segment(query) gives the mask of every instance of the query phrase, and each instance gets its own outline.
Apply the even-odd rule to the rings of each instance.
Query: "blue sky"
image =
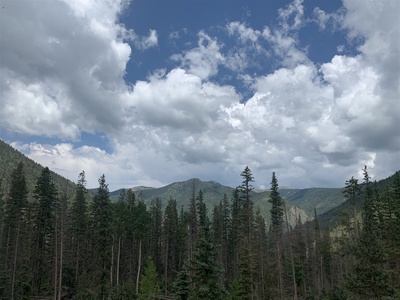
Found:
[[[341,187],[350,176],[360,177],[362,166],[367,165],[373,178],[382,179],[400,169],[400,24],[397,16],[400,11],[400,0],[291,1],[189,0],[49,1],[0,0],[0,137],[33,159],[74,181],[82,169],[86,171],[89,187],[96,187],[98,177],[104,173],[111,189],[141,185],[158,186],[195,177],[234,186],[240,183],[240,172],[248,165],[253,172],[257,187],[269,187],[271,173],[275,171],[281,185],[293,187]]]

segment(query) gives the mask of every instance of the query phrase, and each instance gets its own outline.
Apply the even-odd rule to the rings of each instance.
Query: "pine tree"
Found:
[[[254,188],[251,183],[254,182],[254,178],[252,175],[251,171],[247,165],[243,172],[240,174],[243,178],[242,184],[237,188],[239,192],[241,203],[242,227],[242,232],[244,236],[247,240],[248,245],[249,244],[253,231],[253,203],[250,196],[251,192]]]
[[[346,181],[345,183],[345,187],[343,191],[343,193],[347,198],[351,200],[353,208],[354,227],[354,231],[357,238],[359,234],[359,229],[357,217],[356,199],[359,194],[361,190],[361,188],[359,184],[358,185],[358,180],[353,177],[351,177],[351,179]]]
[[[88,216],[87,201],[87,195],[85,173],[83,170],[79,175],[77,183],[76,188],[75,196],[72,202],[71,209],[71,244],[70,248],[72,252],[71,255],[73,259],[72,266],[73,264],[74,280],[76,286],[79,281],[81,276],[85,271],[84,269],[87,258],[87,249],[86,245],[88,224],[87,223]]]
[[[173,285],[173,289],[174,297],[175,300],[188,300],[191,292],[191,287],[190,274],[188,268],[186,264],[184,264],[184,265],[179,272],[177,277]]]
[[[156,268],[152,259],[150,255],[146,261],[145,270],[144,268],[144,273],[141,277],[140,282],[140,287],[137,299],[140,300],[150,300],[157,299],[158,293],[158,281],[157,277],[158,277],[157,273]]]
[[[43,170],[37,182],[34,193],[37,203],[37,210],[35,226],[35,230],[36,236],[34,240],[33,256],[33,263],[34,263],[32,284],[35,296],[50,294],[53,278],[54,271],[55,245],[55,234],[54,223],[55,219],[54,210],[58,192],[56,189],[51,176],[50,170],[46,166]]]
[[[220,276],[223,271],[217,262],[217,253],[215,247],[212,242],[211,237],[207,228],[199,239],[195,253],[190,263],[190,268],[193,272],[192,279],[193,288],[189,300],[214,300],[223,299],[223,289],[220,284]]]
[[[139,287],[139,283],[142,265],[143,247],[143,242],[147,240],[149,233],[149,226],[151,222],[151,216],[147,209],[146,205],[144,201],[140,200],[135,207],[134,211],[133,220],[134,232],[134,236],[138,244],[137,266],[136,279],[136,290],[138,293]]]
[[[164,272],[164,288],[167,289],[168,285],[173,278],[175,270],[179,269],[179,251],[178,247],[179,237],[179,225],[178,214],[176,206],[176,200],[170,198],[166,207],[162,227],[162,240]]]
[[[283,250],[282,239],[283,227],[284,203],[282,199],[278,190],[278,182],[274,172],[273,171],[272,176],[270,192],[269,201],[273,205],[270,211],[271,217],[270,235],[271,249],[271,256],[275,258],[271,260],[272,263],[271,268],[273,268],[275,272],[275,276],[277,283],[272,285],[277,286],[277,292],[273,291],[274,295],[273,296],[281,300],[283,296],[283,269],[282,264]]]
[[[22,163],[21,161],[12,173],[10,188],[5,206],[5,210],[2,242],[1,251],[2,252],[1,259],[4,266],[2,271],[5,277],[5,281],[0,288],[6,298],[13,299],[21,298],[21,294],[17,292],[18,290],[17,282],[22,281],[21,274],[21,270],[22,264],[26,263],[26,259],[22,253],[22,252],[27,246],[23,238],[26,230],[26,224],[25,215],[27,207],[27,198],[28,190]]]
[[[91,223],[92,237],[94,261],[95,279],[94,283],[97,290],[97,298],[103,300],[108,298],[110,294],[110,276],[112,241],[112,235],[111,231],[112,221],[112,217],[111,202],[109,196],[109,191],[108,186],[105,181],[105,177],[103,174],[99,179],[99,187],[91,205]]]
[[[380,299],[385,296],[389,297],[393,295],[394,291],[388,281],[389,275],[384,266],[385,259],[379,229],[377,222],[376,201],[376,193],[371,187],[370,179],[366,167],[364,169],[364,204],[362,214],[363,225],[355,254],[356,262],[349,277],[348,282],[349,287],[353,293],[358,297],[367,298]]]
[[[272,207],[270,211],[271,215],[271,229],[270,229],[275,239],[279,237],[282,233],[283,227],[284,204],[282,199],[278,190],[278,182],[274,172],[273,171],[272,176],[270,192],[269,201],[272,205]]]
[[[162,268],[162,251],[161,247],[162,237],[162,216],[161,199],[157,198],[152,200],[152,204],[150,208],[151,222],[150,229],[149,244],[149,254],[152,258],[158,272],[161,272]]]

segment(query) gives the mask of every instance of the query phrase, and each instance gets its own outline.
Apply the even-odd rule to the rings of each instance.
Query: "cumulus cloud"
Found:
[[[200,31],[198,35],[198,46],[181,54],[177,54],[172,56],[172,60],[179,62],[183,68],[187,69],[190,73],[195,75],[204,80],[206,80],[218,73],[218,67],[224,60],[224,56],[220,53],[221,45],[217,39],[213,39],[203,31]]]
[[[126,1],[46,1],[45,5],[38,5],[34,2],[4,1],[0,21],[2,32],[0,39],[2,58],[0,62],[0,103],[3,108],[0,112],[0,126],[19,133],[53,136],[74,140],[78,139],[81,130],[91,132],[116,130],[122,126],[121,118],[122,108],[119,95],[127,89],[123,79],[126,71],[126,66],[131,54],[131,47],[123,40],[128,31],[117,22],[120,12],[127,5]],[[151,30],[149,37],[145,38],[136,37],[140,47],[144,49],[157,44],[157,33]]]
[[[28,144],[13,144],[34,159],[55,169],[73,181],[83,168],[95,187],[99,175],[105,173],[111,188],[138,185],[160,185],[193,177],[218,181],[236,187],[240,173],[247,164],[252,169],[258,185],[268,185],[271,171],[276,171],[282,184],[292,186],[342,186],[345,180],[354,175],[365,165],[371,168],[371,175],[381,178],[389,175],[399,167],[398,154],[400,148],[399,119],[400,79],[399,50],[398,1],[372,2],[344,1],[343,15],[336,18],[320,10],[314,10],[321,31],[332,27],[333,18],[348,35],[349,42],[358,40],[358,54],[345,56],[338,54],[320,65],[314,64],[299,46],[299,29],[306,25],[303,1],[296,0],[278,12],[278,27],[253,28],[244,22],[230,22],[222,29],[235,44],[229,49],[219,37],[213,37],[204,30],[197,34],[197,45],[172,55],[172,68],[155,70],[149,77],[128,85],[123,80],[132,51],[128,41],[141,50],[158,45],[158,34],[152,30],[147,37],[135,37],[133,29],[127,29],[118,23],[118,17],[127,3],[120,1],[52,1],[40,11],[35,5],[22,9],[19,2],[7,2],[10,13],[0,18],[0,28],[9,28],[0,37],[4,59],[0,63],[0,91],[1,95],[0,126],[13,132],[63,137],[66,142],[54,145]],[[106,134],[114,150],[111,154],[95,147],[72,145],[82,130],[91,132],[95,130]],[[234,87],[220,82],[221,66],[236,73],[252,96],[244,101]],[[270,59],[273,70],[260,75],[245,74],[245,70],[260,56]],[[23,22],[20,27],[10,25]]]

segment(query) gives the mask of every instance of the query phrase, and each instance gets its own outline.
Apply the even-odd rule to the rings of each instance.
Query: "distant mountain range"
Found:
[[[278,191],[285,200],[289,222],[294,225],[299,215],[303,222],[309,220],[313,217],[315,208],[324,226],[333,226],[339,222],[342,211],[348,209],[351,205],[342,194],[343,189],[335,188],[317,188],[295,189],[283,188]],[[214,207],[226,194],[229,200],[232,198],[234,188],[222,185],[214,181],[204,181],[194,178],[185,181],[172,183],[166,186],[158,188],[140,186],[131,188],[135,193],[136,197],[144,201],[149,205],[154,199],[158,198],[164,207],[170,198],[176,199],[179,209],[182,205],[187,210],[194,189],[196,196],[200,190],[203,192],[204,200],[210,213]],[[9,184],[11,173],[20,161],[24,162],[25,171],[29,188],[32,191],[43,167],[16,150],[4,142],[0,140],[0,179],[3,179],[1,187],[5,192]],[[268,222],[270,214],[269,190],[254,190],[251,195],[254,205],[255,210],[259,209]],[[52,172],[55,183],[57,187],[60,191],[66,191],[71,197],[75,188],[74,183],[53,172]],[[110,192],[110,197],[112,201],[117,201],[121,190],[121,189]],[[379,182],[380,187],[390,184],[392,176]],[[92,189],[91,194],[96,193],[96,189]],[[361,201],[356,204],[361,207]]]

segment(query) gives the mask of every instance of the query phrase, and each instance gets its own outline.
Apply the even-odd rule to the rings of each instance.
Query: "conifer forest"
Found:
[[[211,208],[204,203],[203,192],[194,186],[187,207],[179,206],[172,196],[164,205],[157,197],[147,204],[132,189],[122,190],[117,201],[111,201],[105,175],[99,178],[97,191],[92,193],[87,190],[84,170],[79,175],[73,190],[57,186],[49,169],[44,167],[34,186],[29,185],[26,178],[27,171],[21,161],[13,170],[2,190],[1,200],[0,298],[5,299],[174,299],[178,300],[259,299],[400,299],[400,171],[393,175],[390,184],[383,187],[371,181],[367,168],[363,169],[364,179],[359,182],[356,178],[344,179],[344,194],[350,203],[350,209],[343,213],[342,222],[337,227],[321,226],[317,210],[311,222],[298,218],[295,226],[288,223],[284,198],[280,194],[278,180],[276,173],[264,181],[269,185],[270,221],[266,222],[259,209],[253,205],[252,194],[254,178],[250,169],[246,167],[241,174],[242,181],[231,195],[225,194],[218,204]],[[363,205],[356,206],[356,200]]]

